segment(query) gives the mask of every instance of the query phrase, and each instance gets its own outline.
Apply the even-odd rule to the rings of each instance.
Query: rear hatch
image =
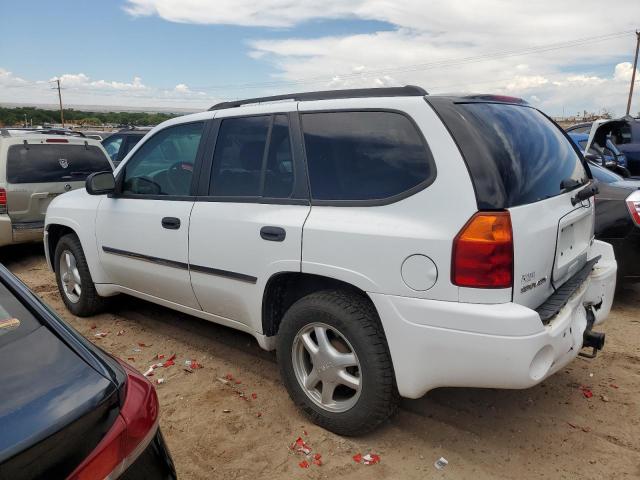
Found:
[[[43,223],[47,207],[53,198],[66,191],[83,187],[86,177],[92,172],[111,170],[111,166],[105,154],[98,146],[85,143],[82,139],[70,138],[49,138],[36,140],[25,137],[24,142],[9,147],[7,155],[6,175],[7,207],[9,215],[15,228],[35,228]]]
[[[43,478],[65,478],[94,448],[109,429],[118,414],[120,398],[119,384],[115,379],[100,373],[44,323],[31,313],[4,284],[0,284],[0,366],[0,433],[0,479]]]
[[[460,97],[426,97],[428,101],[444,121],[456,141],[466,162],[475,190],[479,210],[488,211],[509,210],[513,233],[514,262],[513,269],[513,301],[531,308],[537,308],[562,285],[585,266],[589,247],[593,237],[594,212],[592,198],[576,203],[571,201],[590,181],[584,163],[573,143],[567,138],[563,131],[542,113],[524,103],[511,103]]]

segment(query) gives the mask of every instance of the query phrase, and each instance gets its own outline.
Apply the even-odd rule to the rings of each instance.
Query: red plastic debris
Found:
[[[585,386],[581,386],[580,388],[585,398],[590,398],[593,396],[593,392],[587,387]]]
[[[257,400],[257,395],[256,393],[252,393],[251,396],[251,398],[255,400],[256,398]]]
[[[227,373],[224,378],[227,380],[232,381],[233,379],[233,378],[232,374],[228,373]]]
[[[316,453],[313,458],[313,462],[312,463],[318,466],[322,466],[321,454],[317,453]]]
[[[172,360],[170,359],[168,360],[161,365],[165,368],[166,368],[170,366],[175,365],[175,362]]]
[[[298,437],[294,443],[290,448],[296,452],[300,452],[306,455],[310,454],[311,453],[311,449],[309,445],[307,445],[301,437]]]
[[[300,468],[309,468],[310,464],[305,460],[304,460],[298,464]]]
[[[158,353],[158,355],[157,353],[154,359],[159,360],[164,359],[165,355],[163,354]]]
[[[202,368],[204,367],[195,360],[191,360],[189,366],[189,368],[193,369],[197,369]]]
[[[363,456],[360,452],[352,457],[353,459],[356,463],[360,463],[366,465],[371,465],[376,464],[380,462],[380,456],[376,454],[367,454]]]
[[[153,345],[151,344],[147,344],[140,342],[139,341],[138,346],[143,347],[149,347]]]
[[[169,357],[168,361],[174,361],[176,359],[176,355],[175,353],[173,354]],[[163,356],[164,358],[164,355]]]
[[[128,357],[127,360],[134,361],[135,361],[135,357]]]

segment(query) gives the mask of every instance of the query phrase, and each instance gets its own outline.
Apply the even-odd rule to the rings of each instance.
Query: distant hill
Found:
[[[113,125],[134,125],[138,126],[149,125],[155,125],[174,117],[191,112],[157,112],[152,110],[146,111],[106,111],[95,108],[83,110],[72,108],[63,109],[65,123],[88,126],[95,126],[108,124]],[[7,126],[18,126],[24,124],[26,117],[26,122],[35,126],[45,124],[56,124],[60,122],[60,113],[58,109],[52,108],[41,108],[33,106],[0,106],[0,127]]]

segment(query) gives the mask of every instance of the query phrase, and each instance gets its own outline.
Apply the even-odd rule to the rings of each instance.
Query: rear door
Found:
[[[192,190],[195,169],[201,154],[199,149],[206,124],[203,120],[169,126],[155,133],[127,161],[117,178],[117,193],[102,200],[97,213],[96,228],[96,238],[101,263],[111,283],[167,301],[193,308],[199,308],[190,283],[188,264],[188,241],[190,216],[194,201]]]
[[[577,202],[573,198],[590,180],[583,162],[574,145],[556,125],[538,110],[525,105],[485,102],[463,101],[447,103],[438,99],[429,101],[443,118],[461,149],[475,187],[479,210],[508,210],[511,218],[514,247],[514,270],[513,301],[535,309],[584,265],[593,235],[594,216],[593,199]]]
[[[203,172],[204,190],[194,205],[189,232],[189,259],[193,289],[203,310],[235,324],[241,324],[255,331],[261,331],[261,307],[262,293],[268,280],[275,272],[300,271],[303,225],[310,210],[294,103],[275,113],[216,119],[215,145],[208,173]],[[221,115],[238,114],[233,111],[224,111]]]
[[[37,142],[26,140],[22,143],[10,146],[8,150],[6,170],[7,188],[7,204],[8,212],[14,226],[38,224],[43,222],[47,207],[54,197],[69,190],[83,187],[86,177],[93,172],[112,170],[112,167],[104,153],[98,146],[82,142],[76,139],[58,138],[48,138]]]

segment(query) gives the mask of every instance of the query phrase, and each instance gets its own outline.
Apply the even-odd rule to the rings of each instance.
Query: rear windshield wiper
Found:
[[[599,188],[598,190],[597,184],[593,183],[585,188],[577,192],[575,196],[571,200],[572,205],[574,206],[579,203],[599,193]]]
[[[573,178],[569,178],[562,180],[560,183],[560,187],[563,192],[571,191],[572,190],[581,186],[585,184],[584,180],[580,179],[581,180],[577,180]]]

